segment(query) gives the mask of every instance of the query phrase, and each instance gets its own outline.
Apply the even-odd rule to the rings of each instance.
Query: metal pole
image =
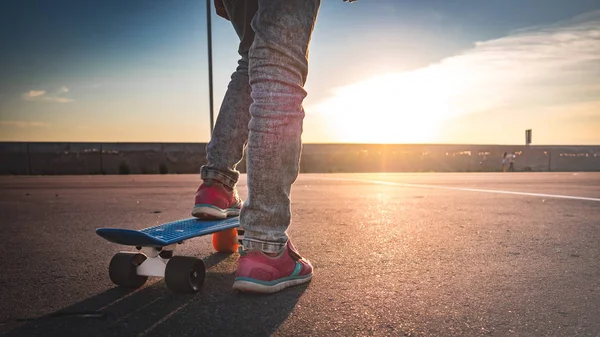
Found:
[[[214,123],[214,118],[213,95],[213,80],[212,57],[212,35],[211,12],[211,6],[210,2],[213,0],[206,0],[207,31],[208,57],[209,83],[209,102],[210,124],[210,134],[212,138]]]
[[[29,141],[26,145],[27,152],[28,166],[28,174],[31,175],[32,175],[32,170],[31,155],[30,148],[30,144]]]
[[[100,144],[100,175],[104,175],[105,174],[103,170],[103,146],[104,145]]]

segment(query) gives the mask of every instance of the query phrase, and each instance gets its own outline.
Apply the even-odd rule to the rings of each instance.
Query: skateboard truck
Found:
[[[172,258],[176,245],[174,244],[164,247],[141,247],[140,252],[146,256],[146,260],[143,261],[142,264],[137,267],[137,275],[146,276],[161,277],[165,277],[165,272],[166,266],[170,258]]]

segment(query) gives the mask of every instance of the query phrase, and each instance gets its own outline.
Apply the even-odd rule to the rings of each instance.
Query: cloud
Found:
[[[45,101],[57,103],[68,103],[74,100],[63,96],[69,92],[69,88],[65,86],[62,86],[53,93],[49,94],[44,90],[31,90],[21,96],[24,100],[33,101]]]
[[[46,94],[46,91],[44,90],[30,90],[30,91],[24,94],[23,95],[24,98],[31,99],[42,96]]]
[[[70,99],[62,97],[45,97],[44,100],[47,101],[58,103],[68,103],[73,101],[73,99]]]
[[[539,108],[593,101],[600,101],[600,11],[595,11],[554,25],[520,30],[508,36],[493,40],[478,42],[469,50],[426,67],[410,71],[380,75],[357,83],[335,89],[332,96],[306,109],[338,119],[357,118],[368,124],[370,118],[389,123],[412,123],[412,127],[423,127],[460,116],[500,109],[506,111]],[[372,123],[364,127],[380,127]]]
[[[43,122],[35,121],[24,121],[4,120],[5,121],[0,120],[0,126],[15,127],[21,128],[40,127],[46,127],[50,125],[48,124]]]

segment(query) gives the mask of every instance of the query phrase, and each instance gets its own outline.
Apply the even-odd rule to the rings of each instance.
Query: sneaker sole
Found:
[[[225,219],[228,217],[239,216],[240,212],[238,209],[230,209],[224,210],[214,206],[198,205],[193,208],[192,212],[192,216],[202,219]]]
[[[233,290],[244,292],[262,294],[270,294],[278,292],[286,288],[290,287],[295,286],[309,282],[312,278],[312,274],[305,277],[296,279],[288,280],[272,285],[266,285],[249,281],[244,280],[240,280],[234,281],[233,286]]]

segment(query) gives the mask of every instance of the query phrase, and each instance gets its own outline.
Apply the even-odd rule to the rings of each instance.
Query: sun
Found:
[[[449,101],[452,93],[447,91],[448,85],[432,74],[421,71],[415,74],[409,73],[391,73],[375,77],[337,89],[331,97],[321,102],[316,108],[325,118],[330,128],[331,136],[337,141],[347,143],[428,143],[435,142],[437,132],[444,118],[453,115],[452,106]]]

